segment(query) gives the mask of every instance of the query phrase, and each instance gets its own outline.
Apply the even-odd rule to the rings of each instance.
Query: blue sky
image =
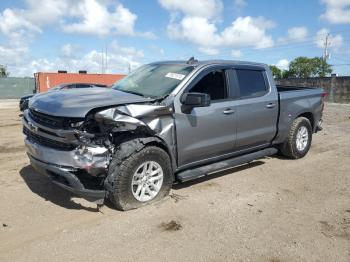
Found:
[[[191,55],[201,60],[222,58],[227,59],[256,61],[277,65],[282,68],[287,68],[289,62],[298,56],[322,56],[324,42],[327,35],[330,41],[329,50],[330,54],[329,63],[333,65],[334,72],[343,75],[350,75],[350,0],[328,0],[288,1],[232,0],[228,1],[218,0],[161,0],[155,1],[67,0],[0,0],[0,64],[6,65],[12,76],[29,76],[38,71],[49,71],[66,70],[73,72],[81,69],[96,72],[124,73],[145,63],[161,60],[188,59]]]

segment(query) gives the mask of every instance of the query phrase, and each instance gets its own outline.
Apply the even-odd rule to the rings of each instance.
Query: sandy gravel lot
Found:
[[[128,212],[119,212],[105,205],[99,213],[94,204],[74,197],[51,183],[32,169],[25,154],[17,101],[8,101],[0,105],[0,261],[199,261],[350,261],[350,105],[327,104],[325,114],[325,130],[314,136],[313,145],[309,153],[304,159],[293,161],[274,157],[261,160],[218,174],[211,178],[174,186],[170,197],[157,204]]]

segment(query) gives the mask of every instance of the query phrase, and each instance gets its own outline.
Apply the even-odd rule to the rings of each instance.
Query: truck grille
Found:
[[[44,114],[36,111],[30,108],[29,112],[29,116],[36,122],[44,126],[45,126],[56,129],[69,129],[70,125],[70,123],[82,121],[83,119],[78,118],[74,118],[58,117]]]
[[[72,144],[68,144],[57,141],[41,136],[37,134],[32,133],[30,130],[25,127],[23,127],[23,132],[27,137],[27,139],[35,143],[51,148],[64,151],[70,151],[74,149],[76,147]]]

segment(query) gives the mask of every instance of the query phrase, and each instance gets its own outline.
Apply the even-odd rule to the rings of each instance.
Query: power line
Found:
[[[339,56],[334,56],[333,54],[332,59],[339,60],[341,61],[350,63],[350,60],[341,58],[337,57]]]
[[[270,51],[270,50],[274,51],[277,49],[287,49],[306,46],[314,44],[317,39],[317,37],[326,36],[327,42],[327,49],[326,49],[329,55],[330,39],[331,34],[329,32],[325,33],[319,34],[316,36],[312,36],[305,38],[303,41],[291,43],[282,44],[284,43],[274,45],[274,46],[263,48],[256,49],[256,45],[252,44],[253,45],[247,45],[243,48],[235,48],[231,47],[221,48],[220,51],[221,49],[220,55],[226,55],[230,53],[234,49],[238,49],[242,51],[242,49],[245,54],[253,53],[251,52],[257,52]],[[204,55],[199,55],[196,57],[201,58],[209,58],[215,56],[217,56],[217,54],[202,54]],[[350,32],[349,28],[348,30],[343,30],[333,31],[332,34],[335,34],[343,32]],[[343,43],[348,41],[345,41],[343,38]],[[248,50],[248,52],[244,52],[244,50]],[[253,49],[255,50],[250,50]]]
[[[350,66],[350,64],[333,64],[330,66]]]

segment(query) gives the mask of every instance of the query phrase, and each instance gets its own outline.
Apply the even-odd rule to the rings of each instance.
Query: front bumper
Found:
[[[91,171],[94,170],[99,170],[103,167],[105,159],[106,159],[104,155],[93,158],[94,162],[90,162],[85,159],[83,155],[79,155],[80,150],[66,151],[61,151],[45,147],[35,143],[27,139],[25,139],[26,150],[32,166],[40,173],[45,175],[51,179],[56,184],[80,197],[92,202],[102,203],[107,191],[98,189],[98,190],[86,188],[82,182],[75,173],[79,170]],[[90,176],[89,174],[85,174],[86,176]]]
[[[94,190],[85,188],[77,176],[72,173],[69,169],[56,166],[52,164],[42,162],[36,159],[28,153],[28,154],[32,167],[40,173],[45,175],[50,178],[52,182],[64,189],[69,191],[76,195],[85,199],[92,202],[102,203],[106,195],[106,190]]]

